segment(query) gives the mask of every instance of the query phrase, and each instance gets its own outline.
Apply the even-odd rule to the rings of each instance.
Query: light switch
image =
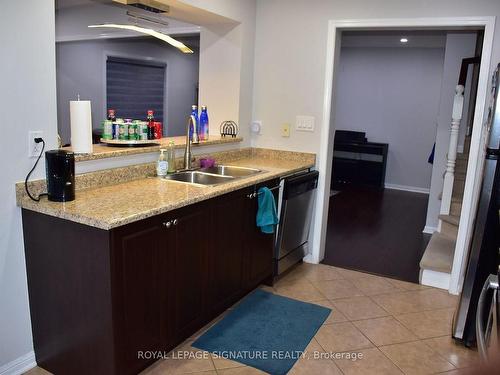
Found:
[[[299,131],[303,131],[312,132],[314,131],[314,127],[315,119],[313,116],[296,116],[296,130]]]
[[[282,137],[290,137],[290,124],[288,123],[284,123],[283,125],[282,123],[281,133]]]

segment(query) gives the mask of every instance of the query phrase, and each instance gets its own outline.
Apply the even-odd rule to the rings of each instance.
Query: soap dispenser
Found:
[[[168,169],[168,163],[167,158],[165,154],[166,149],[160,149],[160,154],[157,162],[156,171],[158,177],[163,177],[167,175]]]

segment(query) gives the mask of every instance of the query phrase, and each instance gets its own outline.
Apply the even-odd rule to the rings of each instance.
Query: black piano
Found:
[[[388,144],[384,143],[367,142],[366,133],[360,132],[341,130],[337,130],[335,134],[332,178],[331,183],[334,190],[342,190],[350,186],[365,187],[384,189],[388,148]]]

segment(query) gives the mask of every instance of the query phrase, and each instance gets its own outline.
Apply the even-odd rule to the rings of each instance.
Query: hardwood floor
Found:
[[[418,282],[419,268],[419,262],[430,236],[422,233],[425,223],[428,195],[390,189],[376,190],[359,188],[351,189],[343,191],[331,197],[328,219],[327,239],[324,263],[330,265],[352,269],[391,277],[412,282]]]

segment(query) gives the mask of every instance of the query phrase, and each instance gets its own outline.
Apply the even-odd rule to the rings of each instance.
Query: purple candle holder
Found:
[[[200,161],[200,167],[203,168],[209,168],[214,166],[215,164],[215,159],[211,158],[201,158]]]

